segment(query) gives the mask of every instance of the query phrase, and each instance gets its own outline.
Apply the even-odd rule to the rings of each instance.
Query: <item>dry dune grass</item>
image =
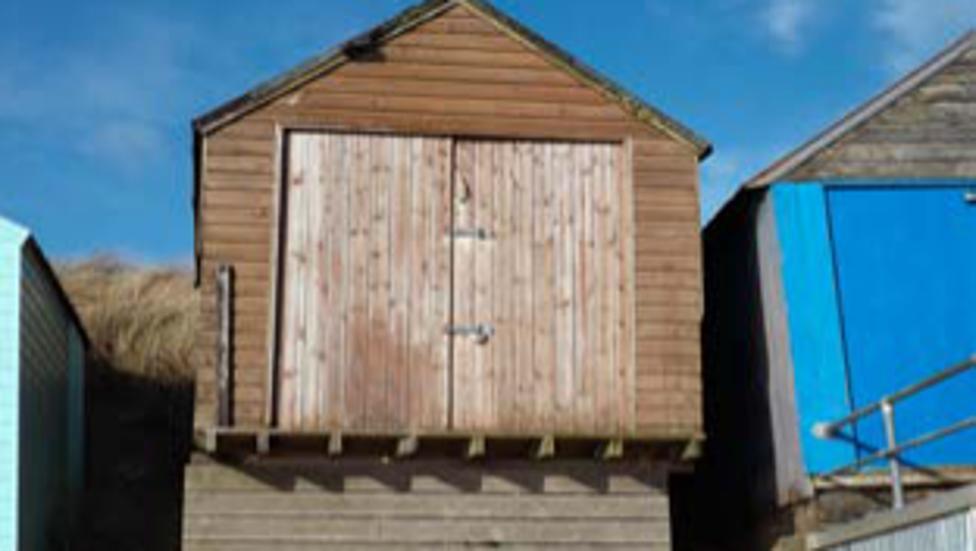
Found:
[[[197,326],[197,300],[190,271],[171,267],[137,267],[106,256],[60,265],[57,269],[61,282],[78,311],[92,342],[88,365],[87,383],[88,465],[86,500],[77,546],[80,551],[114,549],[170,550],[179,548],[183,467],[191,447],[193,395],[191,349]]]
[[[93,259],[59,265],[58,272],[63,285],[79,313],[92,341],[92,359],[101,364],[106,364],[119,371],[163,383],[179,383],[192,378],[191,350],[197,327],[197,301],[189,271],[171,267],[155,268],[134,267],[109,257],[98,257]]]

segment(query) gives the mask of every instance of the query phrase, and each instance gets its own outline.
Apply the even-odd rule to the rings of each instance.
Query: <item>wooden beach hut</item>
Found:
[[[218,458],[245,453],[244,466],[228,467],[198,455],[188,469],[184,539],[188,548],[264,548],[270,540],[324,544],[497,545],[669,545],[667,474],[686,467],[702,438],[698,332],[702,308],[697,165],[710,146],[695,134],[482,1],[431,0],[231,101],[194,121],[196,257],[204,326],[199,338],[195,425],[201,447]],[[277,524],[253,506],[300,507],[282,488],[316,490],[310,502],[324,517],[347,510],[358,522],[316,524],[295,512]],[[221,491],[237,488],[269,492],[252,503],[249,514],[231,514],[243,503]]]
[[[864,470],[843,469],[889,446],[882,407],[829,435],[824,427],[942,371],[975,360],[976,346],[976,147],[976,33],[971,32],[746,183],[705,227],[706,318],[703,328],[706,428],[710,438],[698,482],[701,505],[724,505],[714,517],[739,534],[775,517],[775,511],[805,503],[831,488],[874,488],[881,504],[889,502],[887,463],[869,463]],[[972,419],[976,369],[965,369],[950,379],[893,403],[894,435],[900,445]],[[902,454],[906,494],[914,487],[946,487],[972,479],[976,445],[973,432],[958,431]],[[832,510],[809,516],[839,520],[865,508],[841,499]],[[724,529],[699,532],[730,541]]]

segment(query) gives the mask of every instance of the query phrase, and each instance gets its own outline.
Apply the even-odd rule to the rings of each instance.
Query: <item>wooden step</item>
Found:
[[[346,518],[353,519],[367,517],[398,518],[446,518],[459,520],[473,518],[519,519],[524,518],[560,519],[600,518],[650,521],[669,518],[668,501],[662,496],[651,498],[639,495],[601,495],[588,499],[562,495],[523,496],[454,494],[440,495],[406,494],[349,494],[325,492],[303,492],[250,491],[246,492],[193,492],[185,494],[184,515],[237,514],[241,515],[264,514],[275,516],[302,515],[320,516],[325,511],[333,518]]]
[[[457,542],[572,543],[585,537],[589,541],[612,543],[637,543],[654,541],[655,534],[667,529],[667,521],[624,521],[605,519],[564,519],[544,520],[540,519],[502,520],[494,518],[467,519],[463,520],[431,518],[419,519],[390,519],[377,517],[361,519],[333,518],[328,513],[319,516],[245,515],[195,515],[184,518],[184,537],[227,536],[250,538],[315,538],[330,542],[400,542],[438,544]]]
[[[670,539],[669,506],[664,480],[658,471],[645,465],[609,464],[595,460],[588,462],[527,462],[498,464],[461,461],[364,462],[360,461],[266,462],[226,465],[196,458],[185,472],[183,538],[184,550],[319,549],[470,549],[475,548],[536,549],[668,549]]]
[[[309,551],[326,549],[330,551],[355,551],[375,549],[386,551],[429,551],[432,547],[426,543],[379,543],[365,542],[345,543],[325,542],[321,540],[295,538],[284,540],[229,538],[211,538],[204,540],[199,539],[185,540],[182,547],[183,551],[269,551]],[[551,551],[555,549],[613,551],[639,550],[644,551],[670,551],[671,547],[670,542],[630,544],[581,542],[577,543],[555,543],[507,544],[502,547],[495,543],[476,544],[472,543],[446,544],[436,546],[437,551],[468,551],[480,549],[496,549],[503,548],[507,551]]]

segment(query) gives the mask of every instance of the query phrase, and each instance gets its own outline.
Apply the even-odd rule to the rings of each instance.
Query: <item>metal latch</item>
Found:
[[[964,192],[964,199],[966,203],[971,204],[976,204],[976,190],[968,190]]]
[[[463,238],[470,239],[474,239],[484,241],[492,238],[492,234],[485,228],[462,228],[460,229],[454,229],[449,232],[450,236],[455,239],[459,239]]]
[[[455,336],[469,337],[474,338],[477,344],[486,344],[490,338],[494,336],[495,332],[494,326],[489,324],[475,324],[473,325],[452,325],[447,327],[446,331],[448,335]]]

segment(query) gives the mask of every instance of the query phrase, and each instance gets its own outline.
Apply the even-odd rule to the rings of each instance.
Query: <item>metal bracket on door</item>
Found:
[[[492,234],[486,228],[464,228],[460,229],[454,229],[449,232],[450,237],[454,239],[473,239],[483,241],[485,241],[493,238]]]
[[[446,332],[448,335],[455,336],[470,337],[474,339],[477,344],[486,344],[495,333],[495,329],[493,325],[487,324],[477,324],[473,325],[451,325],[447,327]]]

